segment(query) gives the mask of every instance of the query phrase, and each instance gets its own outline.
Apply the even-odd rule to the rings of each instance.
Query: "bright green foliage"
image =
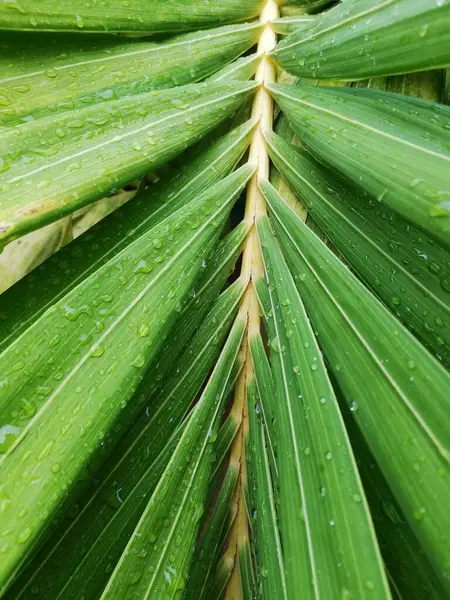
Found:
[[[124,2],[92,3],[88,0],[66,0],[63,5],[57,0],[5,0],[0,8],[0,29],[25,30],[96,32],[172,32],[210,27],[217,25],[244,20],[258,15],[264,3],[263,0],[196,0],[172,0],[168,2],[164,0],[128,0]]]
[[[270,89],[292,126],[295,132],[312,152],[336,168],[370,193],[379,201],[446,245],[450,247],[450,153],[448,127],[450,120],[450,109],[442,105],[400,95],[369,89],[356,89],[352,88],[273,85]]]
[[[233,201],[252,173],[252,168],[245,166],[168,219],[140,237],[46,311],[28,330],[0,355],[1,372],[6,374],[1,410],[2,420],[14,438],[1,463],[5,513],[1,518],[9,533],[4,542],[9,548],[1,565],[2,587],[6,584],[39,536],[50,515],[61,505],[69,485],[83,468],[136,389],[142,377],[144,368],[154,358],[163,338],[162,333],[169,330],[205,259],[212,249]],[[10,425],[9,404],[20,396],[30,408],[30,419],[23,428]],[[46,417],[50,409],[60,416],[56,422]],[[23,460],[33,460],[24,475]],[[33,385],[37,376],[40,387]]]
[[[450,119],[443,66],[450,65],[450,0],[27,0],[0,0],[0,252],[13,281],[47,259],[0,297],[0,597],[9,600],[247,600],[440,600],[450,595],[449,490],[450,338]],[[286,37],[278,45],[270,29]]]
[[[45,38],[46,44],[42,47],[42,36],[33,36],[34,44],[27,34],[6,34],[0,42],[0,124],[23,123],[26,117],[51,115],[58,111],[64,112],[158,89],[181,86],[199,81],[226,65],[254,45],[261,28],[253,23],[231,27],[227,26],[211,30],[185,34],[157,43],[145,40],[128,40],[115,36],[71,36]]]
[[[276,398],[275,417],[279,427],[277,461],[280,478],[280,526],[286,576],[286,586],[289,599],[302,587],[304,598],[313,598],[318,595],[331,596],[337,588],[355,597],[363,597],[369,587],[374,589],[374,598],[390,598],[361,485],[338,406],[320,351],[293,280],[272,232],[267,217],[262,217],[257,222],[258,235],[261,243],[271,307],[268,317],[274,321],[275,338],[270,341],[272,362],[277,364],[274,374]],[[267,196],[277,193],[268,183],[262,183],[262,189]]]
[[[302,201],[307,206],[309,213],[339,251],[373,291],[446,365],[450,366],[450,340],[447,336],[450,323],[450,269],[448,252],[424,239],[422,233],[404,222],[395,214],[377,203],[361,189],[346,181],[313,159],[310,154],[292,146],[273,133],[267,140],[271,158]]]
[[[327,79],[354,80],[377,76],[398,74],[448,66],[450,62],[450,1],[443,0],[345,0],[320,15],[308,25],[281,42],[271,53],[281,67],[291,73],[304,77]]]
[[[193,547],[204,507],[208,484],[208,475],[213,459],[213,445],[216,439],[221,415],[224,408],[225,392],[244,331],[245,323],[238,318],[227,341],[210,380],[192,414],[174,453],[134,532],[101,598],[161,598],[165,595],[173,596],[184,588]]]
[[[342,263],[283,202],[275,191],[265,186],[265,192],[272,212],[275,229],[330,368],[370,448],[404,513],[443,585],[448,585],[449,557],[448,519],[449,483],[450,476],[446,419],[450,406],[450,375],[368,290],[358,281]],[[371,382],[361,386],[361,381]]]
[[[47,261],[37,270],[0,297],[0,350],[4,349],[47,309],[115,255],[152,228],[224,177],[232,170],[249,144],[254,128],[254,123],[248,122],[207,145],[200,153],[189,160],[179,169],[149,188],[142,187],[133,201],[120,209]]]
[[[113,189],[126,184],[166,161],[198,140],[237,108],[255,87],[253,83],[232,82],[200,84],[138,95],[80,109],[9,128],[3,134],[3,172],[0,176],[0,240],[6,241],[58,218],[104,196]]]

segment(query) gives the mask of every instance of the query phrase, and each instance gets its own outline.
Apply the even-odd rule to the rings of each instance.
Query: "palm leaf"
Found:
[[[344,394],[349,407],[409,523],[443,585],[447,585],[446,573],[449,541],[445,533],[448,515],[444,507],[448,498],[449,460],[447,448],[448,436],[445,425],[445,417],[449,408],[450,375],[356,278],[348,270],[339,260],[295,215],[269,187],[265,186],[266,197],[272,210],[275,228],[331,370]],[[369,386],[360,386],[361,379],[371,382]]]
[[[423,240],[421,232],[400,220],[395,214],[386,209],[380,211],[361,189],[345,181],[313,159],[309,154],[289,144],[275,134],[266,138],[271,158],[308,209],[309,213],[338,250],[374,292],[446,365],[450,366],[450,346],[446,336],[446,325],[450,319],[450,309],[448,295],[449,283],[448,252]],[[416,255],[417,259],[413,262],[410,255]]]
[[[450,212],[448,207],[450,183],[450,157],[446,124],[450,116],[450,108],[422,100],[370,89],[359,89],[336,87],[297,87],[273,85],[270,89],[298,135],[311,151],[335,167],[365,189],[381,202],[447,246],[450,242]]]
[[[0,123],[4,125],[25,122],[26,118],[54,114],[56,110],[65,112],[158,89],[181,86],[199,81],[223,67],[254,45],[261,28],[256,24],[246,24],[186,34],[157,43],[144,40],[125,40],[116,36],[108,38],[87,36],[81,40],[76,35],[65,39],[37,36],[35,43],[39,48],[39,59],[36,58],[36,46],[30,43],[26,34],[9,34],[1,43],[3,52],[0,61],[0,91],[2,99],[0,114]]]
[[[351,596],[362,597],[368,588],[377,590],[378,598],[390,597],[386,582],[362,488],[332,386],[328,378],[320,351],[297,290],[273,235],[266,216],[257,220],[258,235],[261,243],[268,288],[276,338],[271,342],[276,394],[278,398],[275,415],[279,426],[277,463],[280,475],[280,526],[283,549],[288,597],[292,597],[299,588],[303,589],[304,597],[329,596],[336,589],[346,590]],[[261,186],[266,196],[277,192],[267,182]]]
[[[449,460],[446,422],[450,384],[448,347],[449,121],[442,67],[449,65],[450,0],[146,0],[3,0],[0,11],[0,251],[7,246],[1,261],[16,278],[32,271],[0,297],[0,596],[7,600],[154,599],[217,600],[370,598],[439,599],[449,593]],[[276,32],[288,37],[277,45]]]
[[[201,266],[216,240],[232,202],[252,173],[252,168],[245,166],[212,189],[213,202],[208,192],[141,237],[111,260],[56,304],[31,326],[27,335],[19,338],[1,354],[0,361],[6,366],[1,369],[8,377],[7,391],[2,398],[2,409],[8,413],[9,398],[23,397],[37,411],[22,430],[13,429],[16,438],[3,457],[2,477],[5,499],[16,498],[3,519],[12,541],[17,539],[1,566],[2,579],[6,583],[39,537],[41,528],[65,498],[67,486],[85,465],[102,438],[101,432],[111,426],[142,378],[143,368],[152,360],[171,325]],[[36,456],[36,468],[29,471],[26,478],[21,477],[23,457]],[[65,417],[63,421],[53,422],[45,417],[50,407]],[[76,340],[81,329],[86,339],[84,345],[72,349],[74,335]],[[102,306],[95,298],[96,285],[102,284]],[[162,244],[160,240],[164,235],[174,237],[169,246]],[[33,374],[39,373],[40,386],[37,391],[33,383]],[[30,495],[28,485],[39,480],[34,493]],[[118,356],[115,350],[128,339],[127,345]],[[46,506],[37,520],[34,508]],[[131,326],[136,333],[131,341],[127,337]],[[17,515],[23,511],[28,514],[17,522]],[[81,430],[85,436],[74,436],[72,432]],[[28,372],[30,379],[24,380],[21,372]],[[114,296],[117,287],[121,288],[121,294]],[[94,293],[94,299],[89,298],[89,290]],[[90,399],[95,391],[96,403]],[[86,393],[87,401],[81,402]]]
[[[101,32],[167,32],[206,28],[221,24],[244,20],[258,15],[263,4],[262,0],[229,0],[225,3],[220,0],[196,0],[194,4],[189,0],[174,0],[168,3],[162,0],[148,0],[144,5],[138,0],[129,0],[126,4],[115,2],[111,5],[92,4],[87,0],[69,0],[63,5],[56,0],[9,0],[0,7],[0,29],[25,30]]]
[[[210,131],[239,106],[255,87],[254,83],[233,82],[198,84],[175,89],[142,94],[72,111],[6,129],[2,135],[4,163],[3,172],[0,178],[0,189],[3,193],[0,205],[0,240],[4,242],[62,216],[102,197],[115,188],[125,185],[176,155]],[[179,135],[183,125],[183,135]]]
[[[325,79],[355,80],[369,77],[399,74],[448,66],[450,62],[450,4],[445,0],[422,0],[418,3],[407,0],[352,0],[336,6],[319,16],[308,27],[303,27],[281,42],[270,54],[282,68],[298,76]]]

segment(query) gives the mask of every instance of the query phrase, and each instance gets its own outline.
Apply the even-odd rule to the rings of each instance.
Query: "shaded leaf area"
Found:
[[[450,150],[448,144],[448,126],[450,111],[446,106],[406,96],[376,90],[341,87],[325,87],[273,85],[269,88],[297,134],[310,151],[347,176],[374,196],[377,201],[387,206],[446,246],[450,243],[450,211],[449,207],[450,189]]]
[[[356,87],[368,87],[378,89],[389,92],[398,93],[435,102],[444,103],[445,81],[445,69],[438,69],[436,70],[426,71],[404,75],[400,75],[388,77],[377,77],[355,82],[352,85]]]
[[[279,0],[280,7],[290,7],[295,8],[299,10],[303,10],[306,12],[311,10],[313,11],[326,6],[330,4],[333,0]]]
[[[217,478],[213,478],[210,483],[208,499],[206,506],[210,507],[210,511],[205,517],[200,537],[197,543],[184,596],[186,599],[199,600],[209,597],[213,590],[209,590],[216,567],[221,548],[228,535],[236,514],[232,500],[235,493],[239,475],[239,466],[230,461],[227,465],[221,481],[217,482]],[[215,447],[223,443],[223,436],[227,437],[229,442],[228,432],[224,432],[222,427]],[[218,451],[216,465],[221,466],[221,456]]]
[[[272,321],[269,327],[271,353],[270,357],[274,383],[275,400],[262,411],[268,418],[276,421],[276,459],[279,476],[279,521],[281,542],[283,553],[287,597],[293,597],[300,586],[305,597],[330,596],[339,590],[355,597],[363,597],[369,588],[377,598],[390,598],[364,494],[341,415],[319,348],[296,287],[266,217],[257,219],[257,229],[262,249],[269,300],[262,300],[263,307],[268,304],[267,318]],[[276,193],[269,183],[263,183],[263,191]],[[274,564],[275,571],[279,573],[279,566]],[[259,294],[262,286],[258,283]]]
[[[449,407],[450,376],[443,368],[398,321],[351,273],[338,259],[283,202],[273,189],[265,185],[264,189],[271,211],[271,220],[317,335],[331,372],[336,379],[352,414],[404,514],[442,585],[447,586],[448,559],[447,512],[444,507],[448,504],[449,477],[448,436],[445,420]],[[360,386],[361,379],[371,384]]]
[[[405,517],[378,465],[368,447],[364,438],[344,400],[340,397],[338,384],[334,381],[336,392],[340,402],[347,429],[349,434],[368,501],[378,540],[394,595],[399,598],[408,598],[420,600],[425,597],[438,600],[446,596],[445,588],[436,576],[418,540]]]
[[[450,344],[448,338],[450,319],[450,276],[449,253],[425,237],[421,232],[399,218],[395,213],[381,206],[363,191],[316,161],[304,151],[289,144],[276,134],[267,137],[269,152],[274,163],[308,209],[309,214],[367,285],[390,309],[446,366],[450,366]]]
[[[71,111],[8,128],[2,134],[3,172],[0,176],[0,240],[4,242],[61,217],[104,196],[143,175],[178,154],[201,138],[236,110],[255,88],[255,84],[241,82],[221,83],[194,84],[174,89],[145,93]]]
[[[120,208],[85,234],[45,262],[41,267],[0,297],[0,350],[4,349],[26,330],[31,323],[84,280],[88,276],[125,248],[174,212],[191,201],[204,190],[212,186],[231,171],[244,153],[250,141],[255,124],[250,121],[213,141],[209,141],[192,157],[188,157],[184,164],[154,185],[142,187],[132,202]]]
[[[181,86],[199,81],[225,66],[254,45],[262,29],[258,24],[244,24],[180,35],[158,43],[145,40],[128,40],[115,36],[85,36],[61,34],[57,36],[21,34],[3,34],[0,46],[0,124],[9,125],[39,117],[52,115],[59,111],[65,112],[158,89]]]
[[[7,376],[2,397],[2,409],[8,419],[9,403],[19,396],[37,409],[23,428],[12,427],[13,442],[1,459],[4,507],[2,522],[6,524],[6,552],[1,566],[2,586],[6,586],[67,496],[67,492],[135,392],[145,372],[177,318],[180,310],[206,259],[214,246],[234,201],[252,174],[252,167],[243,166],[129,245],[57,302],[30,326],[26,336],[19,336],[0,356],[1,370]],[[50,410],[59,416],[58,420],[46,418]],[[28,460],[27,470],[23,469],[23,460]]]
[[[400,74],[448,66],[450,62],[450,5],[447,0],[422,0],[418,3],[407,0],[353,0],[338,3],[334,7],[318,16],[310,23],[280,42],[270,54],[283,69],[298,76],[323,79],[356,80],[369,77]]]
[[[0,7],[0,29],[87,32],[140,32],[144,33],[171,32],[206,28],[225,23],[231,23],[255,17],[260,13],[265,0],[196,0],[194,4],[189,0],[147,0],[144,5],[140,0],[130,0],[125,4],[116,0],[107,4],[89,2],[89,0],[69,0],[62,4],[56,0],[9,0]]]

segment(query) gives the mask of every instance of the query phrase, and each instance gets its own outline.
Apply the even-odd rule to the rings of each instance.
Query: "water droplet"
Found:
[[[131,363],[132,366],[138,368],[140,368],[144,366],[145,362],[144,358],[140,353]]]
[[[93,357],[98,357],[102,356],[104,352],[104,347],[99,344],[97,344],[91,347],[91,354],[89,354]]]
[[[26,542],[30,537],[32,533],[32,531],[30,527],[28,527],[22,531],[17,538],[17,543],[21,544]]]

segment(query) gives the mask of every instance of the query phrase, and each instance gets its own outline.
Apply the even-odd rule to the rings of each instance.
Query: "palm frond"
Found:
[[[450,593],[449,499],[450,283],[450,148],[448,95],[450,0],[5,0],[0,3],[0,293],[0,352],[0,597],[9,600],[181,600],[388,600],[440,600]]]

